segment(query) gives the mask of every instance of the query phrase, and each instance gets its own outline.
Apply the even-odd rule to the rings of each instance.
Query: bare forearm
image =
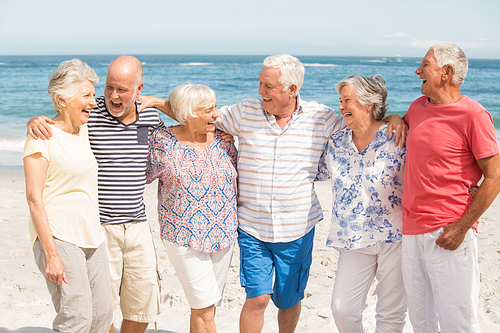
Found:
[[[45,254],[48,257],[58,256],[57,250],[54,242],[53,237],[43,203],[35,201],[28,200],[28,204],[33,223],[34,228],[36,232],[38,238],[41,244]]]
[[[406,140],[408,130],[408,126],[400,116],[396,114],[392,114],[383,118],[382,121],[389,123],[387,129],[389,138],[392,138],[394,129],[396,131],[395,144],[401,146],[399,147],[404,148]]]
[[[67,278],[64,265],[59,255],[52,235],[43,203],[31,201],[28,200],[28,204],[30,208],[30,213],[32,217],[34,227],[43,250],[45,257],[46,264],[45,275],[50,281],[60,285],[64,283],[68,284]]]
[[[68,283],[63,263],[58,253],[50,227],[43,200],[43,195],[45,180],[47,174],[48,164],[48,160],[39,153],[36,153],[25,157],[23,161],[26,186],[26,196],[34,228],[41,244],[46,258],[46,265],[45,274],[48,279],[52,282],[62,285],[62,283]]]
[[[169,100],[165,100],[158,98],[157,109],[171,118],[175,120],[175,115],[172,110],[168,101]]]
[[[500,190],[500,158],[498,154],[487,158],[476,160],[483,173],[484,179],[482,183],[479,187],[471,205],[464,214],[458,220],[443,227],[443,234],[436,239],[436,244],[442,248],[448,250],[456,250],[462,242],[467,232],[486,210],[491,204],[496,197]]]
[[[152,107],[157,109],[169,117],[175,120],[176,120],[175,114],[173,112],[168,101],[158,97],[150,96],[140,96],[139,99],[142,105],[138,108],[141,110],[148,107]]]
[[[455,223],[459,224],[460,228],[465,231],[471,228],[474,223],[481,217],[483,213],[487,210],[498,194],[500,190],[500,183],[498,179],[492,178],[485,178],[479,187],[473,201],[471,205],[460,219]]]
[[[463,222],[463,227],[471,227],[488,208],[496,197],[500,191],[500,158],[498,154],[487,158],[476,160],[483,173],[484,177],[483,181],[479,187],[471,205],[459,221]]]
[[[387,123],[389,123],[391,119],[394,114],[390,114],[388,115],[387,115],[381,120]]]

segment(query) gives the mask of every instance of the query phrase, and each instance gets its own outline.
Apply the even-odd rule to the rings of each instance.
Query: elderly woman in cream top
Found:
[[[89,146],[87,124],[91,110],[96,104],[94,98],[94,84],[98,82],[98,78],[93,69],[78,59],[73,59],[61,63],[56,71],[51,75],[48,90],[57,114],[53,119],[55,123],[52,127],[53,136],[52,140],[36,140],[29,136],[26,141],[23,156],[27,198],[30,212],[30,231],[36,263],[45,278],[57,314],[53,322],[54,330],[64,332],[107,332],[112,322],[112,313],[109,269],[104,239],[99,221],[97,194],[97,163]]]

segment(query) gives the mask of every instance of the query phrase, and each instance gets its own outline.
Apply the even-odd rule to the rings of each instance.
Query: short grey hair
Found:
[[[452,79],[452,83],[456,85],[461,86],[465,79],[466,75],[468,71],[468,60],[463,50],[456,45],[447,43],[440,43],[432,46],[428,49],[434,51],[434,56],[436,60],[438,67],[441,68],[446,65],[450,65],[453,66],[455,71]]]
[[[386,103],[387,95],[387,89],[385,85],[385,81],[381,75],[374,75],[370,77],[363,76],[358,74],[356,74],[338,82],[336,86],[336,91],[340,94],[342,90],[345,86],[352,85],[354,88],[354,92],[359,102],[364,106],[374,104],[372,110],[372,115],[376,121],[383,119],[388,109],[389,104]]]
[[[280,70],[280,76],[279,81],[283,87],[283,91],[286,91],[291,85],[296,84],[297,88],[296,94],[298,93],[303,83],[305,71],[305,69],[299,59],[288,54],[278,54],[269,56],[264,59],[263,64],[266,67],[272,67]]]
[[[75,59],[68,60],[61,62],[57,70],[54,71],[50,76],[49,80],[48,91],[56,112],[60,112],[61,108],[57,99],[59,95],[64,101],[68,102],[72,101],[79,88],[79,84],[89,81],[94,85],[98,83],[99,79],[96,73],[87,63],[75,58]]]
[[[143,81],[143,75],[144,71],[142,63],[139,60],[139,63],[137,67],[137,77],[138,85],[140,85]]]
[[[177,121],[182,125],[186,125],[187,124],[186,120],[193,117],[196,117],[194,111],[202,107],[209,107],[216,99],[215,92],[209,87],[199,84],[193,84],[189,83],[177,86],[170,91],[168,95],[168,101]]]

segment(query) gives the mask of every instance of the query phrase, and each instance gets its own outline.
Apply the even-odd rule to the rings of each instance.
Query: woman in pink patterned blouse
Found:
[[[191,308],[190,332],[216,332],[214,319],[216,306],[220,304],[237,234],[237,179],[236,162],[237,152],[233,144],[221,139],[221,131],[215,129],[215,122],[219,115],[216,106],[215,93],[208,87],[201,85],[186,84],[174,88],[168,95],[170,105],[180,125],[159,128],[151,135],[146,175],[149,183],[158,178],[158,212],[162,239],[168,254],[182,285]]]

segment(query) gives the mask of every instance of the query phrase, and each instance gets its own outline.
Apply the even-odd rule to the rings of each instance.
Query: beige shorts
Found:
[[[160,291],[159,274],[157,268],[156,254],[151,232],[148,222],[134,222],[125,224],[111,225],[107,224],[103,225],[105,233],[110,265],[112,295],[114,313],[121,307],[123,318],[131,321],[145,323],[155,322],[160,312]]]

